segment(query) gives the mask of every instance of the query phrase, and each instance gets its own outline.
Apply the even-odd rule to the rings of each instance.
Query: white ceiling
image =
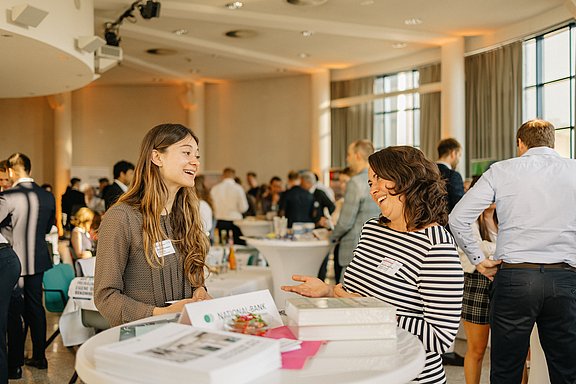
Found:
[[[227,0],[161,0],[161,17],[145,21],[136,10],[136,22],[124,21],[120,28],[124,58],[121,66],[104,73],[98,83],[168,82],[201,79],[208,81],[253,79],[261,77],[310,72],[318,68],[342,68],[399,57],[438,45],[454,36],[475,36],[489,33],[514,23],[533,17],[562,5],[563,0],[329,0],[318,6],[291,5],[284,0],[243,0],[244,6],[237,10],[226,9]],[[132,4],[131,0],[94,0],[96,33],[103,37],[103,22],[116,20]],[[226,31],[248,29],[257,32],[256,36],[242,39],[225,37]],[[152,48],[174,49],[174,55],[154,56],[145,52]],[[418,25],[406,25],[405,20],[418,17],[423,22]],[[172,32],[183,28],[189,33],[179,36]],[[310,37],[303,37],[301,31],[313,31]],[[393,48],[397,43],[405,43],[405,48]]]
[[[285,0],[244,0],[242,9],[232,10],[225,7],[227,0],[159,0],[161,4],[160,17],[145,21],[137,10],[133,20],[125,19],[119,30],[124,57],[119,65],[102,74],[95,84],[127,84],[168,83],[201,80],[208,82],[254,79],[314,72],[319,69],[340,69],[393,59],[437,46],[456,36],[474,36],[485,35],[519,22],[562,8],[570,15],[567,5],[576,8],[576,0],[299,0],[303,2],[325,2],[317,6],[292,5]],[[51,46],[13,32],[15,28],[10,31],[0,29],[0,97],[21,97],[51,94],[79,88],[90,82],[93,76],[89,68],[77,59]],[[129,8],[134,0],[94,0],[95,34],[104,37],[104,23],[114,21]],[[238,39],[224,36],[230,30],[252,30],[256,36]],[[173,54],[160,56],[148,54],[147,49],[171,49]],[[49,17],[56,27],[66,21],[54,11]],[[421,18],[422,24],[406,25],[405,19]],[[173,34],[178,29],[188,30],[186,35]],[[73,0],[77,9],[81,9],[82,0]],[[312,36],[304,37],[302,31],[312,31]],[[404,48],[393,48],[400,43]]]

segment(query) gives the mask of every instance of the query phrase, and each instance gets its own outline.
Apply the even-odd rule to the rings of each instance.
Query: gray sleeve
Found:
[[[338,221],[331,235],[331,240],[334,242],[339,240],[349,231],[353,228],[360,208],[360,200],[362,195],[360,187],[356,181],[350,181],[347,186],[344,198],[344,202],[342,208]]]
[[[106,212],[100,228],[94,283],[94,298],[96,307],[109,322],[112,327],[128,322],[152,316],[154,306],[136,300],[126,295],[124,277],[130,254],[131,235],[129,213],[116,206]]]

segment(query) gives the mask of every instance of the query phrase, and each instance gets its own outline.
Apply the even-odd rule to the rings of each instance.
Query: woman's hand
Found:
[[[495,275],[498,271],[499,265],[503,261],[499,260],[495,260],[485,259],[480,264],[476,265],[476,269],[482,274],[487,277],[490,281],[493,281]]]
[[[213,299],[206,291],[204,287],[195,288],[192,298],[177,301],[166,307],[155,307],[153,311],[153,315],[161,315],[171,313],[180,313],[186,304],[207,300]]]
[[[333,293],[334,291],[334,297],[342,298],[361,297],[363,296],[361,294],[348,292],[343,288],[342,284],[337,284],[334,288]]]
[[[316,298],[321,297],[334,297],[333,287],[325,283],[321,280],[315,277],[309,276],[293,275],[292,278],[294,281],[298,281],[303,283],[303,284],[291,286],[281,286],[281,289],[288,292],[293,292],[299,294],[303,296]]]
[[[207,292],[204,287],[199,287],[194,290],[194,291],[192,299],[195,301],[200,301],[209,300],[213,299]]]
[[[87,259],[92,257],[93,255],[91,251],[87,250],[85,251],[83,251],[80,256],[81,259]]]
[[[191,299],[185,299],[177,301],[168,306],[164,307],[155,307],[153,310],[153,314],[154,316],[158,315],[162,315],[172,313],[181,313],[185,305],[191,303],[196,302],[199,300],[194,298],[189,298]]]

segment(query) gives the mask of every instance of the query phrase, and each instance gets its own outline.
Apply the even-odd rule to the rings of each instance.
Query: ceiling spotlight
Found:
[[[119,28],[125,19],[128,19],[133,22],[137,22],[134,13],[137,8],[144,19],[156,18],[160,16],[160,9],[161,5],[158,1],[152,0],[136,0],[131,4],[129,8],[124,11],[114,22],[109,22],[105,23],[105,39],[108,45],[115,46],[119,46],[121,40],[119,36]]]
[[[117,47],[120,45],[121,39],[118,33],[118,29],[110,29],[106,28],[104,36],[107,45],[111,46],[115,46]]]
[[[403,42],[399,42],[392,44],[392,48],[397,49],[401,49],[407,47],[407,44]]]
[[[298,56],[301,58],[308,58],[310,55],[311,54],[305,53],[300,53]]]
[[[365,1],[361,1],[360,5],[365,6],[373,5],[374,4],[374,0],[363,0]]]
[[[144,19],[158,18],[160,15],[160,9],[161,5],[159,2],[152,0],[147,0],[146,3],[138,5],[139,10],[141,15]]]
[[[313,31],[305,30],[307,31],[302,31],[301,34],[303,37],[309,37],[313,35]]]
[[[189,31],[185,29],[178,29],[171,32],[174,34],[180,36],[185,35],[189,33]]]
[[[415,18],[411,18],[404,20],[404,23],[407,25],[418,25],[423,23],[422,19],[414,17]]]
[[[225,7],[231,10],[236,10],[242,8],[244,4],[240,1],[236,1],[229,3],[225,4]]]

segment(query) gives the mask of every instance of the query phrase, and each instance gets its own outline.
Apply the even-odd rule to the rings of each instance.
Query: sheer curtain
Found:
[[[437,146],[441,136],[441,96],[440,92],[420,94],[420,147],[423,153],[431,160],[436,160],[437,156]],[[441,81],[441,64],[433,64],[424,67],[418,68],[420,86],[432,83],[436,83]]]
[[[359,139],[367,139],[372,140],[373,122],[373,101],[340,108],[331,108],[331,115],[332,155],[332,166],[343,167],[346,165],[346,154],[348,145],[352,142]],[[365,78],[333,82],[331,84],[331,99],[333,100],[357,96],[369,95],[373,94],[374,81],[375,77],[367,77]]]
[[[521,123],[522,115],[522,42],[516,42],[487,52],[470,56],[465,59],[466,91],[466,131],[467,163],[471,172],[471,160],[503,160],[514,156],[516,152],[515,133]]]

